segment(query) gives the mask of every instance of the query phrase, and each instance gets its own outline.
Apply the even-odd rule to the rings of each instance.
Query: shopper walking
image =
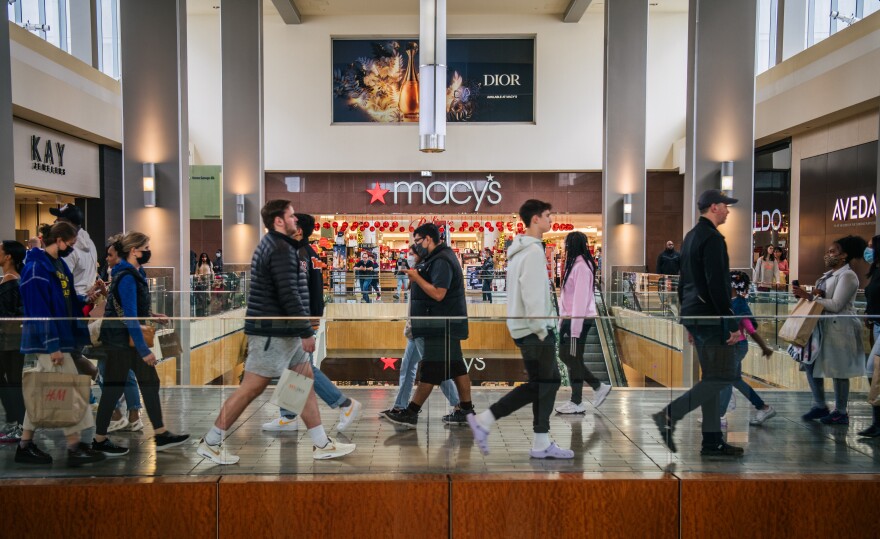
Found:
[[[150,237],[137,231],[129,231],[119,240],[120,260],[111,271],[112,282],[108,296],[101,332],[101,340],[107,357],[105,362],[103,390],[99,403],[96,420],[96,433],[91,448],[111,458],[128,454],[128,448],[118,446],[107,437],[111,417],[119,399],[123,394],[130,370],[134,372],[143,397],[148,416],[153,426],[156,451],[164,451],[185,443],[189,438],[189,434],[174,434],[165,427],[159,395],[160,380],[155,367],[158,360],[147,344],[140,324],[150,320],[164,324],[169,322],[165,315],[152,313],[150,292],[143,266],[149,262],[151,257]]]
[[[272,379],[280,376],[287,368],[309,378],[314,377],[307,355],[315,351],[315,337],[310,320],[307,263],[298,256],[298,249],[292,237],[296,232],[296,216],[289,200],[270,200],[261,210],[263,225],[271,231],[262,238],[253,255],[251,266],[251,280],[244,332],[248,337],[248,353],[242,382],[230,398],[225,401],[213,426],[201,441],[197,450],[198,454],[218,464],[224,465],[238,463],[239,457],[230,453],[223,443],[226,433],[249,404],[261,395]],[[313,444],[313,459],[329,459],[344,456],[354,451],[356,445],[340,443],[329,438],[322,426],[314,389],[312,387],[301,415]]]
[[[300,260],[306,260],[308,265],[307,269],[309,310],[312,320],[312,329],[317,332],[324,312],[323,289],[323,276],[320,268],[314,268],[313,260],[318,260],[318,256],[309,243],[309,237],[314,230],[315,219],[311,214],[295,213],[297,221],[296,232],[292,237],[297,248]],[[362,403],[346,396],[337,387],[314,363],[314,354],[309,352],[309,359],[314,377],[314,389],[317,396],[333,409],[340,409],[339,421],[336,428],[338,432],[343,432],[361,415]],[[297,413],[281,408],[279,417],[263,424],[261,429],[269,431],[298,431]]]
[[[549,420],[561,380],[556,360],[556,342],[555,329],[557,313],[554,305],[542,237],[552,229],[551,204],[530,198],[521,207],[518,213],[527,227],[525,234],[516,236],[507,253],[508,330],[521,352],[528,377],[528,382],[515,388],[483,412],[467,418],[480,451],[485,455],[489,452],[488,440],[492,427],[497,420],[510,415],[526,405],[532,405],[534,440],[530,454],[532,458],[573,459],[575,453],[569,449],[562,449],[549,436]]]
[[[690,389],[652,417],[660,430],[661,438],[673,453],[677,451],[673,436],[676,422],[697,407],[701,407],[703,414],[701,456],[734,456],[743,454],[742,448],[727,444],[722,435],[719,410],[719,392],[736,381],[736,364],[733,346],[740,338],[738,322],[732,316],[729,260],[726,243],[718,229],[726,220],[729,213],[728,205],[738,202],[717,190],[709,190],[702,193],[698,200],[698,208],[701,215],[695,227],[686,235],[682,247],[682,265],[678,294],[681,307],[681,320],[695,346],[701,369],[701,380]]]
[[[198,262],[195,271],[195,275],[202,277],[207,276],[208,278],[212,278],[214,274],[213,266],[208,256],[208,254],[204,252],[200,254]]]
[[[59,222],[51,226],[45,225],[41,230],[45,249],[31,249],[26,256],[27,261],[21,273],[20,289],[25,319],[22,326],[21,353],[35,355],[37,372],[51,371],[72,374],[78,374],[70,352],[80,349],[89,342],[88,330],[75,318],[82,316],[82,309],[86,301],[92,301],[102,289],[98,284],[88,289],[85,297],[77,296],[74,277],[62,258],[71,254],[78,239],[76,229],[68,222]],[[104,460],[103,453],[93,451],[88,444],[81,442],[81,431],[95,426],[93,415],[87,409],[78,424],[63,429],[67,443],[67,465],[75,466]],[[47,465],[52,463],[52,457],[38,448],[32,437],[36,427],[25,412],[21,441],[15,453],[15,462]]]
[[[406,270],[411,268],[407,260],[407,257],[399,256],[396,261],[396,269],[395,271],[397,284],[395,294],[393,297],[396,301],[401,298],[401,294],[406,294],[409,286],[409,282]]]
[[[663,275],[679,275],[681,266],[681,253],[674,250],[674,243],[672,240],[668,240],[665,245],[665,250],[658,255],[656,266],[656,273]]]
[[[371,303],[370,294],[374,272],[377,272],[377,265],[372,260],[368,251],[361,251],[360,260],[354,265],[355,277],[358,280],[362,294],[362,299],[364,303]]]
[[[764,254],[756,263],[754,270],[754,279],[759,291],[769,291],[775,288],[780,282],[780,273],[777,259],[775,253],[775,248],[772,244],[766,246]]]
[[[480,277],[482,281],[482,298],[484,302],[492,303],[492,283],[494,279],[494,262],[491,249],[487,247],[483,251],[483,262],[479,270]]]
[[[595,282],[596,264],[590,252],[586,235],[581,232],[576,231],[568,234],[565,239],[565,247],[566,259],[560,299],[560,315],[562,319],[560,323],[559,357],[567,367],[572,391],[571,400],[555,408],[558,414],[584,414],[586,410],[582,403],[583,386],[585,382],[593,389],[594,397],[591,403],[596,409],[604,402],[613,387],[609,384],[600,382],[584,363],[584,351],[588,332],[594,325],[597,314],[595,302]]]
[[[870,387],[875,367],[876,357],[880,352],[880,256],[875,255],[880,246],[880,235],[876,235],[870,239],[864,253],[864,260],[870,264],[870,269],[868,273],[869,282],[864,291],[866,299],[866,324],[872,332],[874,344],[869,354],[866,372]],[[868,428],[858,432],[858,436],[873,438],[880,437],[880,406],[872,405],[872,423]]]
[[[824,265],[828,271],[820,277],[812,291],[808,292],[799,286],[793,287],[792,291],[796,297],[815,301],[823,307],[825,316],[819,322],[811,339],[819,339],[818,354],[813,362],[804,366],[813,399],[812,408],[801,417],[805,421],[819,420],[822,424],[849,425],[849,418],[847,409],[851,378],[863,375],[865,371],[865,358],[861,334],[861,322],[855,316],[854,300],[859,288],[859,278],[850,266],[851,260],[863,258],[867,244],[864,239],[856,236],[846,236],[835,241],[828,248],[824,257]],[[835,410],[830,412],[825,400],[824,377],[832,378],[835,398]]]
[[[413,233],[413,246],[423,261],[417,268],[407,270],[412,284],[411,295],[412,336],[425,338],[420,381],[415,393],[407,408],[398,413],[388,412],[384,415],[389,421],[410,428],[416,427],[421,409],[434,387],[449,379],[453,380],[460,396],[460,408],[464,414],[473,414],[473,405],[471,399],[471,383],[461,350],[461,341],[468,337],[467,309],[463,273],[457,257],[450,247],[440,241],[439,228],[431,222],[417,227]],[[441,318],[427,321],[425,317]]]
[[[22,373],[24,362],[24,355],[20,352],[21,344],[21,322],[9,320],[0,322],[0,402],[4,408],[6,423],[0,430],[0,443],[20,442],[25,412],[25,407],[22,391]],[[0,283],[0,318],[23,318],[23,308],[19,286],[26,250],[22,244],[13,240],[3,240],[0,246],[0,263],[3,273]]]

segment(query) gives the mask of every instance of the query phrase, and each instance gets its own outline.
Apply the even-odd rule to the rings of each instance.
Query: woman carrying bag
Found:
[[[812,339],[820,338],[819,352],[814,362],[804,366],[813,398],[812,409],[801,417],[805,421],[818,420],[824,424],[849,425],[847,409],[850,384],[848,379],[863,375],[865,371],[865,358],[861,335],[861,322],[855,317],[854,300],[859,287],[859,278],[849,265],[850,260],[862,258],[867,244],[864,239],[856,236],[848,236],[831,243],[823,259],[827,272],[818,280],[811,294],[798,286],[793,287],[793,294],[800,299],[814,300],[824,308],[825,313],[836,316],[821,318]],[[835,396],[835,410],[831,412],[825,402],[824,377],[832,377]]]
[[[71,353],[90,343],[87,327],[74,318],[81,317],[86,300],[92,302],[104,285],[98,284],[89,289],[85,298],[76,295],[73,275],[62,259],[72,253],[77,239],[77,231],[69,222],[60,222],[40,228],[46,250],[35,248],[28,251],[25,265],[21,273],[20,290],[26,319],[22,325],[21,350],[22,354],[35,354],[37,362],[35,372],[53,372],[78,375]],[[91,449],[80,437],[80,431],[94,427],[94,419],[89,410],[85,410],[80,421],[75,425],[62,429],[67,439],[67,462],[70,467],[103,460],[104,455]],[[51,465],[53,458],[39,449],[32,440],[36,427],[26,411],[21,440],[15,454],[15,463]]]
[[[565,240],[566,263],[560,298],[560,314],[563,318],[560,329],[559,357],[568,368],[572,393],[570,401],[556,407],[556,412],[560,414],[583,414],[586,410],[582,403],[582,392],[585,381],[594,390],[594,397],[591,403],[596,409],[602,404],[612,389],[611,385],[600,382],[589,370],[584,363],[583,357],[587,335],[597,315],[594,295],[596,264],[590,253],[586,235],[576,231],[570,233]]]
[[[0,326],[0,400],[5,411],[7,425],[0,433],[0,443],[20,442],[25,412],[25,406],[22,391],[22,373],[25,357],[20,353],[21,339],[21,323],[17,321],[5,321]],[[26,252],[25,248],[20,242],[5,239],[0,246],[0,264],[2,264],[3,276],[0,282],[0,318],[20,318],[24,315],[19,287],[20,277]]]
[[[91,448],[107,456],[121,456],[128,453],[128,448],[120,447],[107,438],[107,432],[111,417],[117,401],[123,393],[129,369],[134,371],[143,396],[143,401],[154,430],[154,437],[157,451],[162,451],[181,445],[189,438],[188,434],[174,435],[164,426],[159,395],[160,382],[156,369],[157,359],[148,346],[140,322],[146,319],[153,319],[160,323],[168,323],[167,316],[152,314],[150,292],[142,266],[150,261],[150,237],[133,231],[125,234],[119,244],[122,259],[112,270],[112,281],[101,331],[101,341],[106,349],[107,356],[104,379],[104,388],[98,408],[96,422],[96,434]],[[125,317],[125,321],[112,319]]]

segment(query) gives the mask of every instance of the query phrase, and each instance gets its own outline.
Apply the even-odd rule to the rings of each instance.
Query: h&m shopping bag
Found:
[[[280,378],[270,400],[271,403],[299,415],[302,411],[306,403],[307,398],[313,386],[313,379],[307,377],[288,369],[286,369]]]
[[[89,376],[69,373],[28,371],[23,374],[22,389],[28,417],[35,426],[46,428],[60,428],[73,426],[79,423],[89,410],[89,390],[91,381]]]
[[[804,347],[819,321],[816,316],[821,315],[824,309],[822,306],[813,301],[800,299],[789,316],[785,321],[778,334],[779,338],[785,341],[800,347]]]

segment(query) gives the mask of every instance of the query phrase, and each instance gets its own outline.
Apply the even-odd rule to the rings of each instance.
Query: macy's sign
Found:
[[[446,182],[436,181],[426,184],[419,182],[395,182],[391,184],[384,184],[392,187],[388,189],[384,188],[376,181],[374,187],[366,190],[371,196],[370,205],[376,202],[387,203],[385,197],[390,193],[393,197],[393,204],[400,204],[405,195],[407,204],[412,204],[414,194],[418,203],[436,205],[464,205],[472,202],[476,203],[473,211],[478,211],[484,202],[491,205],[496,205],[503,199],[500,190],[500,183],[489,173],[486,180],[474,181],[462,181]]]
[[[865,219],[875,217],[877,212],[876,203],[876,197],[873,193],[869,198],[863,195],[837,199],[833,210],[832,221],[844,221],[858,219]]]

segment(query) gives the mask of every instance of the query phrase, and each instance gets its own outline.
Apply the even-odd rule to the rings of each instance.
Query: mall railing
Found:
[[[325,303],[343,303],[378,302],[387,303],[406,302],[408,295],[408,279],[399,279],[394,270],[381,271],[370,274],[362,272],[339,269],[329,269],[324,278],[329,292],[325,295]],[[489,302],[484,297],[482,288],[484,280],[490,280],[492,303],[506,303],[506,271],[500,270],[486,274],[474,270],[464,273],[467,299],[472,303]]]

